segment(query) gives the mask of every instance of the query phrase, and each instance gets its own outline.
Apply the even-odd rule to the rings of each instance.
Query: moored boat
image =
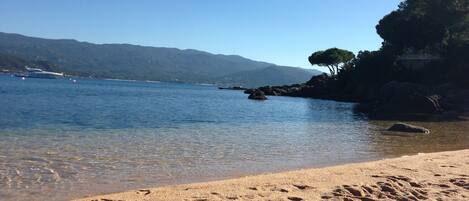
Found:
[[[15,76],[19,77],[34,78],[53,79],[59,78],[64,76],[64,74],[55,72],[45,71],[41,69],[37,68],[33,68],[25,67],[27,71],[28,72],[24,73],[15,74]]]

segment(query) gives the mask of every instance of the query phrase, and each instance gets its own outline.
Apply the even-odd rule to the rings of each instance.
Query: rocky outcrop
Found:
[[[266,97],[264,92],[260,90],[256,90],[252,92],[248,97],[249,99],[258,100],[267,100],[267,97]]]
[[[426,129],[426,128],[409,124],[403,123],[397,123],[387,129],[388,131],[399,132],[419,133],[429,134],[430,132],[430,130]]]
[[[265,96],[285,96],[311,98],[353,102],[360,102],[355,109],[358,112],[367,114],[370,118],[377,119],[423,120],[437,121],[444,120],[455,120],[460,119],[462,113],[469,116],[469,90],[463,87],[461,88],[452,84],[445,84],[438,86],[430,86],[413,83],[393,81],[387,83],[382,86],[366,87],[362,87],[368,90],[349,90],[338,87],[337,81],[326,74],[311,77],[308,82],[301,84],[278,86],[266,86],[255,89],[248,89],[243,92],[247,94],[252,94],[257,91],[262,91]]]
[[[246,89],[245,91],[244,89],[244,94],[251,94],[258,89]]]
[[[381,88],[377,98],[378,103],[376,105],[378,106],[372,111],[376,113],[395,114],[414,114],[418,113],[427,114],[438,114],[444,111],[441,103],[442,97],[434,92],[428,87],[422,85],[410,83],[401,82],[397,82],[393,81],[386,84]]]
[[[325,73],[320,75],[314,76],[307,82],[306,81],[306,85],[311,86],[316,86],[323,85],[327,84],[327,83],[330,79],[330,77],[326,74]]]
[[[264,95],[273,96],[277,96],[282,94],[278,93],[277,94],[276,88],[269,86],[264,86],[266,87],[261,87],[258,89],[266,94]]]
[[[257,89],[251,89],[245,90],[245,94],[250,94],[257,90],[263,91],[267,96],[282,96],[301,97],[310,98],[333,99],[337,99],[336,96],[330,93],[334,91],[332,85],[329,81],[333,80],[326,74],[316,76],[312,77],[308,82],[301,84],[288,85],[280,86],[267,86],[261,87]]]
[[[450,84],[442,84],[444,85],[437,86],[436,89],[438,93],[442,95],[442,105],[445,109],[454,111],[458,111],[464,113],[469,114],[469,89],[464,89],[454,85]]]
[[[232,87],[218,87],[218,89],[223,90],[246,90],[248,89],[240,86],[234,86]]]

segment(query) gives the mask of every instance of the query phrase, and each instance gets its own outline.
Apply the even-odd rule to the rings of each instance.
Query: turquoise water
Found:
[[[382,135],[381,130],[393,122],[369,122],[365,116],[353,112],[354,104],[322,100],[282,97],[272,97],[267,101],[251,101],[240,91],[217,90],[214,86],[129,81],[89,80],[78,79],[76,83],[66,79],[51,80],[41,79],[28,79],[24,80],[6,75],[0,75],[0,200],[28,200],[32,198],[43,200],[63,200],[85,196],[154,186],[220,179],[264,172],[272,172],[309,167],[314,167],[358,161],[363,161],[423,152],[469,148],[468,124],[459,122],[444,124],[426,123],[434,132],[428,136],[406,138]]]

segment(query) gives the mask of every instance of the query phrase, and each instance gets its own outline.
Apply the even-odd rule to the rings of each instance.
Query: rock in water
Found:
[[[386,130],[390,131],[401,132],[420,133],[429,134],[430,132],[430,130],[423,127],[413,125],[404,123],[396,123],[388,129]]]
[[[267,97],[266,97],[264,92],[260,90],[256,90],[254,91],[250,94],[248,98],[250,99],[257,100],[267,100]]]
[[[261,87],[258,89],[262,91],[263,92],[264,92],[265,95],[273,96],[277,96],[278,95],[271,86],[263,86],[265,87]]]

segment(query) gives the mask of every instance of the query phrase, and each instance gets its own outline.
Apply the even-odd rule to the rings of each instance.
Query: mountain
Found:
[[[277,66],[269,66],[269,67],[236,73],[221,77],[217,79],[224,83],[229,83],[232,85],[243,85],[243,83],[250,83],[251,86],[257,86],[276,85],[274,86],[283,85],[288,85],[292,84],[301,83],[294,80],[301,80],[303,81],[311,79],[312,75],[319,74],[314,71],[309,71],[306,69],[297,68],[293,67]]]
[[[191,49],[184,50],[173,48],[151,47],[126,44],[96,44],[68,39],[45,39],[0,32],[0,54],[9,55],[31,61],[46,61],[56,65],[59,70],[68,74],[106,78],[146,80],[173,81],[196,83],[237,84],[245,86],[253,86],[273,84],[285,84],[303,82],[307,81],[314,73],[305,69],[279,66],[269,63],[250,60],[240,56],[215,54]],[[242,76],[251,77],[243,80]],[[252,76],[252,72],[258,76]]]
[[[25,70],[24,66],[28,66],[32,63],[30,62],[25,60],[14,56],[2,54],[0,54],[0,70],[7,72],[10,71],[16,72]]]
[[[24,71],[26,70],[25,66],[33,67],[36,68],[40,68],[44,70],[51,71],[55,71],[60,70],[57,66],[50,63],[46,61],[42,61],[38,60],[34,61],[26,60],[25,59],[10,55],[0,53],[0,71],[5,72],[19,72]]]

